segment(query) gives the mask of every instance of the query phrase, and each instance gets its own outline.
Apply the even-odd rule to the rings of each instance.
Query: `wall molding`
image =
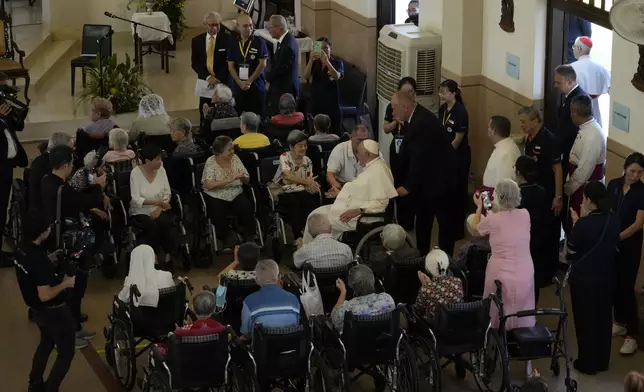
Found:
[[[331,10],[332,8],[332,0],[301,0],[301,5],[314,11],[318,11]]]
[[[377,27],[377,18],[369,18],[362,15],[342,5],[335,2],[336,1],[331,1],[331,10],[336,12],[361,25],[368,28],[373,28]],[[366,0],[359,0],[364,1]]]
[[[607,142],[607,151],[609,151],[620,157],[625,159],[629,155],[635,151],[635,150],[608,137]]]

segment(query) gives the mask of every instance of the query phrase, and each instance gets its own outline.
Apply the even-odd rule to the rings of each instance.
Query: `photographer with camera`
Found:
[[[16,97],[17,89],[7,85],[8,76],[0,72],[0,129],[5,134],[0,139],[0,209],[2,217],[0,219],[0,242],[4,233],[6,222],[6,212],[8,207],[13,177],[13,168],[18,167],[27,167],[28,163],[28,159],[26,154],[15,133],[22,131],[24,127],[24,123],[27,113],[27,106],[19,102]],[[5,264],[5,256],[3,252],[0,261],[0,266]]]
[[[67,146],[57,146],[50,151],[50,161],[52,168],[52,173],[45,176],[41,182],[41,213],[52,223],[60,225],[60,233],[56,233],[48,243],[59,243],[64,235],[68,221],[79,222],[82,215],[87,216],[93,207],[102,203],[103,199],[103,189],[106,184],[106,174],[96,175],[90,188],[80,193],[69,185],[67,181],[73,171],[73,149]],[[87,316],[81,314],[81,302],[86,289],[90,262],[92,254],[82,251],[79,259],[76,274],[76,283],[70,299],[70,306],[77,323],[77,338],[92,339],[96,334],[88,331],[80,324],[86,320]],[[57,212],[60,207],[60,221],[57,221]],[[57,201],[60,196],[60,205]],[[70,255],[65,255],[69,259]]]
[[[40,331],[40,342],[34,354],[31,371],[29,378],[29,392],[45,391],[58,391],[61,384],[69,369],[75,353],[75,348],[82,348],[88,345],[88,341],[75,339],[76,322],[73,317],[67,302],[67,289],[74,288],[76,277],[56,273],[56,267],[47,254],[45,243],[52,231],[52,227],[49,221],[41,215],[32,214],[26,222],[24,230],[24,243],[19,246],[16,256],[15,269],[20,290],[25,303],[32,309],[35,321]],[[55,345],[57,349],[57,357],[45,384],[43,378],[48,360]]]

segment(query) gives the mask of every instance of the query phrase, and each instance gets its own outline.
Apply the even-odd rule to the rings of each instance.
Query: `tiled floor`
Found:
[[[34,4],[30,7],[28,0],[10,0],[12,1],[7,1],[5,6],[12,18],[13,24],[14,27],[26,25],[33,25],[42,24],[42,4],[41,0],[36,0]]]

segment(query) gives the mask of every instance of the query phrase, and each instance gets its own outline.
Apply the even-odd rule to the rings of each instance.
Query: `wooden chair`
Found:
[[[11,17],[5,10],[0,10],[0,29],[4,32],[3,39],[0,39],[0,72],[5,73],[9,79],[11,79],[14,86],[16,83],[16,79],[21,78],[25,79],[25,84],[24,93],[27,106],[30,102],[28,96],[28,92],[30,81],[29,71],[25,67],[23,61],[25,56],[25,52],[20,50],[13,38],[12,22]],[[18,61],[14,58],[18,55]]]

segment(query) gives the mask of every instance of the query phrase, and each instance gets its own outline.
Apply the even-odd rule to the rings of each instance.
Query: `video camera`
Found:
[[[92,248],[96,241],[95,234],[91,228],[89,219],[81,215],[78,221],[66,217],[62,223],[61,238],[60,246],[62,251],[58,258],[58,273],[73,276],[79,268],[80,261],[87,250]]]
[[[7,103],[13,110],[8,114],[8,117],[14,117],[9,119],[13,121],[18,124],[22,123],[26,119],[28,112],[29,107],[18,99],[18,94],[20,91],[20,89],[14,86],[10,86],[5,84],[6,85],[0,85],[0,105]]]

